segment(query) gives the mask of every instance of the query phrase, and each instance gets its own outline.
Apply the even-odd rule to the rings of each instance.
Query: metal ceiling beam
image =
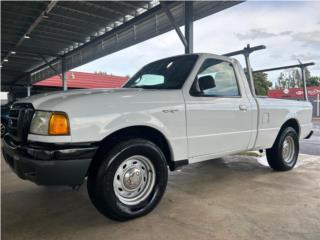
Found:
[[[8,39],[2,39],[1,44],[7,44],[13,47],[15,46],[16,41]]]
[[[57,3],[57,1],[51,1],[47,6],[45,10],[43,11],[42,12],[36,19],[29,27],[25,33],[20,39],[15,46],[13,50],[14,50],[20,46],[24,41],[25,40],[25,36],[30,35],[33,30],[35,29],[44,18],[54,7]],[[4,59],[6,59],[10,56],[11,52],[9,52],[6,57],[2,60],[1,65],[3,65]]]
[[[22,12],[21,13],[14,10],[10,11],[12,10],[5,10],[5,13],[4,14],[6,19],[10,19],[14,18],[12,19],[16,20],[16,17],[19,16],[19,17],[22,16],[22,17],[32,19],[31,21],[33,22],[34,16],[35,15],[24,14],[26,13]],[[24,20],[26,19],[22,20],[22,21],[26,21]]]
[[[56,6],[59,8],[61,8],[71,12],[75,12],[83,15],[90,16],[96,18],[103,19],[101,20],[113,22],[115,20],[112,18],[108,18],[110,17],[104,16],[102,18],[102,16],[90,13],[86,11],[84,11],[77,9],[71,8],[64,5],[60,5],[62,4]]]
[[[191,1],[185,1],[184,4],[184,18],[185,28],[185,32],[184,36],[182,32],[179,27],[179,26],[175,20],[173,15],[168,7],[166,2],[161,2],[161,5],[168,18],[170,22],[170,23],[177,33],[185,48],[185,53],[188,54],[193,52],[193,2]]]
[[[106,35],[110,35],[112,34],[119,29],[124,29],[128,26],[126,25],[132,24],[132,22],[134,22],[138,21],[149,15],[151,15],[160,10],[161,10],[161,6],[158,6],[151,9],[147,12],[143,14],[138,16],[122,25],[117,28],[105,33],[104,35],[100,36],[99,36],[95,39],[80,46],[77,49],[73,50],[72,50],[64,55],[66,57],[72,55],[74,52],[79,51],[84,48],[90,45],[98,43],[100,40],[106,37]],[[38,71],[44,68],[46,66],[41,66],[32,70],[33,73]],[[51,64],[58,62],[58,59],[53,59],[55,60],[50,61]],[[18,77],[17,81],[21,80]]]
[[[9,68],[8,70],[7,68],[6,75],[15,75],[15,76],[19,74],[21,74],[21,72],[19,71],[17,71],[14,69]]]
[[[101,19],[94,17],[86,15],[81,14],[83,13],[73,12],[68,11],[70,10],[64,10],[66,9],[56,7],[50,14],[51,15],[53,14],[61,16],[66,16],[75,18],[80,19],[84,21],[85,21],[97,24],[102,25],[102,26],[106,24],[106,20],[105,19]],[[108,21],[110,21],[109,19]]]
[[[42,55],[50,57],[59,57],[59,55],[47,52],[42,52],[31,50],[33,51],[27,50],[22,50],[20,47],[17,51],[17,54],[27,55],[31,56],[35,56]],[[1,52],[10,52],[10,49],[3,49],[2,47]]]
[[[42,42],[45,41],[53,41],[54,43],[69,44],[75,43],[78,42],[80,43],[82,41],[77,40],[76,42],[73,40],[71,40],[67,38],[60,38],[49,36],[45,36],[41,34],[33,34],[34,38],[38,39],[36,41]]]
[[[19,10],[17,10],[17,6],[15,5],[10,6],[10,4],[8,5],[3,5],[2,11],[6,12],[7,10],[11,11],[10,10],[17,12],[15,11],[18,11],[18,15],[20,11],[21,11],[25,12],[26,10],[31,11],[32,11],[32,16],[38,15],[44,10],[42,10],[45,6],[46,8],[46,2],[42,1],[38,1],[37,4],[41,4],[42,5],[41,8],[37,8],[38,7],[37,5],[36,9],[33,3],[30,4],[31,1],[24,1],[23,4],[19,4],[18,9]],[[29,4],[31,5],[28,5]]]
[[[134,5],[139,3],[139,5],[139,6],[137,7],[142,8],[146,10],[150,9],[149,8],[149,1],[135,1],[135,4],[132,4],[132,1],[126,1],[127,4],[135,6],[137,5]],[[140,3],[141,3],[143,4],[140,5]]]
[[[23,31],[22,30],[18,30],[18,31],[13,29],[3,28],[1,29],[1,34],[6,33],[6,35],[8,34],[12,36],[20,36],[22,32],[23,35]],[[1,26],[3,27],[3,25]]]
[[[11,24],[11,22],[8,24],[4,24],[4,20],[5,22],[4,18],[1,22],[1,31],[2,31],[6,28],[10,28],[10,30],[14,29],[18,31],[24,32],[26,30],[22,27],[20,27],[13,24]]]
[[[59,49],[64,48],[71,43],[61,40],[63,41],[56,41],[48,42],[48,40],[42,39],[44,38],[40,39],[36,38],[38,39],[33,39],[33,41],[31,41],[24,45],[25,46],[34,46],[34,48],[38,48],[38,46],[44,49],[49,49],[47,50],[54,49],[55,51],[57,50],[61,50]]]
[[[4,26],[11,24],[14,25],[28,26],[34,23],[34,20],[32,19],[28,19],[28,20],[21,18],[16,17],[19,15],[16,15],[11,17],[7,17],[4,19],[2,19],[2,22]],[[26,28],[24,26],[24,32],[26,32]]]
[[[123,7],[135,12],[136,12],[137,8],[137,7],[127,3],[128,2],[120,1],[112,1],[112,3],[116,4]]]
[[[169,8],[168,7],[166,2],[161,2],[162,9],[163,9],[167,16],[170,22],[170,23],[175,30],[183,44],[186,48],[188,45],[187,41],[186,39],[179,27],[174,18]]]
[[[74,36],[70,36],[70,34],[61,33],[62,29],[60,29],[60,32],[44,31],[43,32],[42,28],[38,28],[33,31],[32,36],[34,38],[41,39],[42,37],[46,37],[50,38],[54,40],[61,41],[66,42],[64,41],[71,42],[84,42],[84,39],[89,36],[87,35],[89,34]],[[18,31],[10,29],[5,28],[7,29],[2,29],[3,32],[1,33],[5,33],[5,37],[7,38],[3,38],[3,42],[7,42],[8,43],[12,41],[12,39],[6,37],[10,36],[15,37],[22,35],[20,34],[14,34]],[[14,44],[16,42],[15,40]]]
[[[61,78],[59,79],[62,79],[62,76],[53,66],[45,57],[40,55],[40,56],[43,60],[56,74],[57,75]]]
[[[71,36],[61,33],[54,33],[46,31],[44,31],[37,29],[33,34],[33,35],[38,36],[39,33],[41,37],[42,36],[47,36],[52,38],[65,39],[70,40],[76,43],[84,42],[84,41],[86,37],[83,37]]]
[[[95,27],[96,28],[101,28],[101,24],[90,21],[83,19],[69,16],[61,14],[51,13],[50,12],[50,16],[58,17],[59,18],[68,20],[81,23],[83,25],[88,25],[86,26],[90,25]],[[53,21],[57,23],[59,22],[57,21],[56,21],[49,17],[47,20],[47,21],[51,22],[49,21]]]
[[[21,60],[21,59],[19,60],[15,58],[11,58],[13,59],[9,62],[16,64],[19,64],[21,69],[21,67],[22,67],[26,69],[29,67],[31,62],[35,64],[38,63],[39,65],[39,62],[35,62],[34,60],[26,62],[26,60]]]
[[[113,8],[111,9],[100,4],[97,4],[90,1],[82,1],[78,3],[84,4],[86,5],[94,8],[104,10],[102,11],[108,12],[116,17],[124,17],[122,16],[126,15],[128,14],[117,10]]]
[[[70,39],[70,37],[68,37],[62,36],[61,38],[57,38],[57,34],[49,34],[49,36],[44,36],[44,34],[46,34],[48,35],[48,33],[40,31],[38,29],[33,32],[32,37],[33,37],[32,41],[41,41],[41,39],[48,39],[53,40],[59,42],[63,42],[69,44],[71,41],[71,43],[75,42],[83,42],[83,39],[82,41],[78,38],[76,39],[74,38]],[[4,38],[3,37],[2,42],[7,43],[11,43],[15,44],[16,42],[14,38]],[[16,38],[17,36],[18,35],[14,35],[11,30],[11,33],[10,31],[4,30],[6,37],[11,36]],[[58,35],[59,37],[59,34]]]
[[[54,33],[59,32],[63,32],[67,34],[71,34],[80,36],[81,35],[82,37],[86,37],[89,35],[83,32],[80,32],[73,29],[73,30],[68,29],[64,28],[55,27],[51,25],[49,26],[45,25],[47,26],[40,26],[36,29],[39,30],[44,31],[48,31],[48,32],[56,34]]]
[[[50,48],[45,48],[41,46],[34,47],[30,46],[22,46],[24,47],[19,47],[16,51],[17,53],[21,51],[26,52],[32,52],[36,54],[37,53],[41,53],[42,55],[51,56],[61,56],[55,52],[51,51],[52,50],[54,49]]]
[[[101,20],[99,20],[95,17],[90,17],[90,21],[87,17],[87,19],[83,19],[84,15],[83,16],[84,12],[79,13],[79,12],[72,11],[73,14],[76,14],[82,15],[77,17],[66,16],[65,11],[71,12],[71,9],[68,7],[58,5],[53,9],[55,10],[51,11],[49,15],[59,16],[60,17],[72,19],[84,22],[87,22],[94,23],[101,26],[101,24],[105,24],[105,19]],[[18,7],[21,7],[25,10],[18,14],[15,10],[5,10],[5,13],[14,17],[13,19],[11,18],[9,19],[15,20],[16,16],[22,16],[32,18],[34,15],[34,13],[29,12],[35,9],[21,5],[21,6]],[[30,13],[25,13],[26,10],[30,11],[28,12]],[[26,21],[24,20],[20,20],[24,22]],[[60,11],[58,10],[61,9]]]
[[[49,24],[51,23],[55,23],[55,24],[69,27],[73,29],[76,29],[80,31],[82,30],[83,32],[83,26],[79,26],[78,24],[76,25],[65,22],[61,22],[47,19],[45,19],[44,22],[48,22]]]
[[[11,58],[14,59],[18,59],[33,60],[38,61],[42,59],[43,58],[38,57],[40,56],[33,55],[29,55],[21,54],[19,51],[19,54],[12,55]]]

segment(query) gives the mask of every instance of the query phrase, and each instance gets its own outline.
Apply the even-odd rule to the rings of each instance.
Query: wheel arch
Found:
[[[290,118],[286,120],[282,125],[272,146],[274,146],[274,143],[275,145],[277,139],[279,138],[281,133],[282,133],[282,131],[288,127],[292,127],[297,133],[299,139],[300,133],[300,125],[297,119],[293,118]]]
[[[122,128],[115,131],[110,134],[100,141],[99,147],[89,167],[88,171],[90,171],[99,165],[101,158],[98,157],[102,154],[104,154],[110,150],[114,146],[118,143],[122,141],[134,138],[143,138],[153,142],[161,149],[164,154],[166,158],[167,164],[169,166],[170,170],[174,170],[175,167],[173,157],[173,152],[169,141],[163,133],[157,129],[149,126],[141,125],[137,125],[135,126],[131,126]]]
[[[298,135],[299,136],[300,136],[301,128],[300,130],[300,125],[297,119],[295,118],[291,118],[287,120],[286,120],[281,127],[279,132],[278,134],[279,136],[280,132],[282,132],[285,128],[290,127],[294,128]]]

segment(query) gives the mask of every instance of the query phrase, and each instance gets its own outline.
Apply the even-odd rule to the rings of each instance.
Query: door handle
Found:
[[[240,105],[239,106],[239,110],[242,111],[247,111],[248,109],[247,105],[242,104]]]

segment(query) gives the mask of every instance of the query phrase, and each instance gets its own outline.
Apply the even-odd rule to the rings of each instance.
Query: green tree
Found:
[[[306,82],[306,84],[308,87],[311,86],[320,86],[320,77],[316,76],[311,76],[313,77],[309,77]]]
[[[283,89],[288,88],[288,81],[286,76],[284,72],[281,72],[279,78],[278,76],[278,81],[276,85],[277,87],[278,88]]]
[[[268,81],[267,76],[269,76],[265,73],[255,73],[253,74],[255,89],[256,95],[261,96],[266,96],[270,87],[272,87],[272,82]]]
[[[303,87],[302,77],[301,74],[301,70],[299,69],[290,69],[292,70],[287,70],[280,73],[278,80],[276,84],[276,88],[286,89],[287,88],[292,88]],[[320,77],[316,76],[311,76],[310,72],[306,67],[305,72],[306,82],[307,86],[320,86]]]
[[[305,73],[306,79],[309,79],[311,76],[311,74],[308,68],[305,68]]]

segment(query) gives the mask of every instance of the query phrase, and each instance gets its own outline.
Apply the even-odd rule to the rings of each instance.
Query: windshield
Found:
[[[129,80],[124,86],[124,88],[137,88],[160,89],[180,89],[183,85],[185,81],[192,69],[198,57],[197,55],[185,55],[181,56],[173,57],[157,61],[149,64],[145,66],[131,78]]]

